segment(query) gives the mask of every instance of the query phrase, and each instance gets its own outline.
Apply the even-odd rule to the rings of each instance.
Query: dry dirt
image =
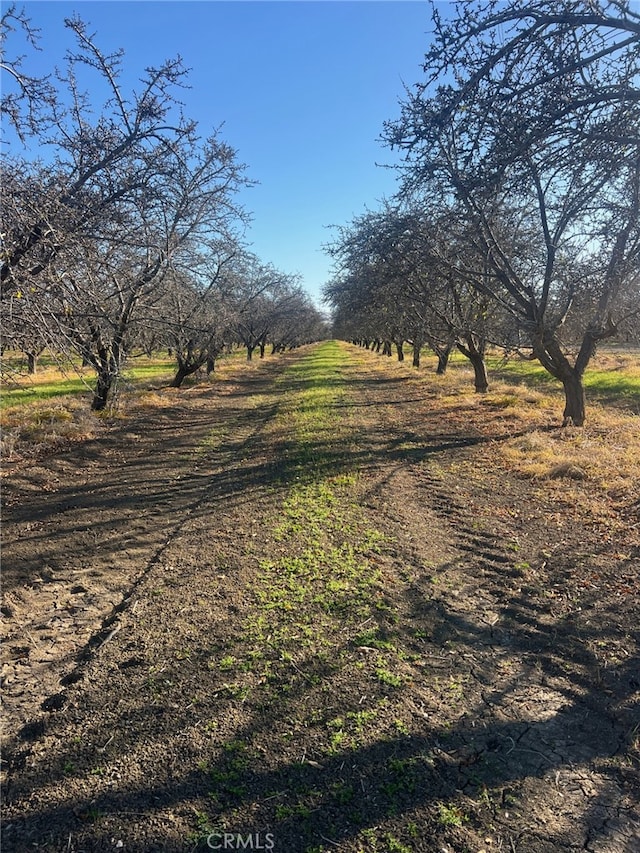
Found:
[[[133,409],[101,436],[28,464],[5,465],[3,551],[4,849],[8,851],[160,851],[272,849],[278,853],[464,851],[635,853],[640,850],[638,579],[640,536],[637,496],[622,496],[608,525],[588,512],[588,484],[573,484],[568,500],[559,481],[535,484],[506,469],[495,449],[510,433],[509,423],[456,417],[406,368],[342,345],[342,362],[329,361],[321,382],[330,390],[322,420],[299,427],[315,383],[297,370],[313,348],[262,363],[230,368],[213,384],[157,394],[161,404]],[[585,507],[575,504],[576,489],[584,487]]]

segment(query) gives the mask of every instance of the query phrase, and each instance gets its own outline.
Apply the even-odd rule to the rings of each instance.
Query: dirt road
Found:
[[[141,406],[103,436],[7,474],[5,490],[4,598],[5,793],[4,844],[13,851],[169,851],[271,848],[279,853],[469,851],[631,853],[640,849],[638,592],[639,527],[622,511],[606,525],[562,496],[561,484],[529,482],[509,471],[496,448],[513,434],[508,421],[453,416],[439,405],[438,390],[408,368],[332,342],[268,362],[227,368],[212,386],[162,392],[152,407]]]

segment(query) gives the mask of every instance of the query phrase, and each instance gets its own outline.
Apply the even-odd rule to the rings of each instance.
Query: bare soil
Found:
[[[311,388],[308,378],[291,370],[314,349],[225,370],[214,384],[158,393],[161,405],[134,408],[100,436],[32,462],[5,465],[3,551],[4,843],[6,851],[179,851],[217,849],[272,849],[279,853],[448,851],[636,853],[640,848],[640,656],[638,652],[640,527],[637,495],[617,495],[606,521],[590,512],[589,482],[531,481],[508,469],[496,449],[516,428],[511,421],[441,410],[437,395],[407,368],[342,345],[345,361],[335,372],[326,420],[302,436],[294,421],[296,401]]]

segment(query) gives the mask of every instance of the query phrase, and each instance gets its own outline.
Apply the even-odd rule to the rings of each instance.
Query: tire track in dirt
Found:
[[[396,402],[377,384],[363,385],[363,405],[375,411],[379,458],[386,454],[392,459],[378,470],[374,489],[378,502],[385,492],[397,495],[395,503],[370,504],[395,518],[400,530],[412,529],[415,533],[399,552],[410,600],[418,602],[436,640],[450,652],[447,676],[461,686],[460,697],[472,726],[455,732],[442,754],[457,773],[457,787],[470,798],[469,809],[478,812],[479,793],[484,790],[484,808],[506,844],[538,853],[582,849],[595,853],[632,853],[640,848],[640,790],[629,765],[622,759],[633,727],[633,715],[611,700],[618,679],[601,671],[584,643],[590,636],[557,615],[544,595],[553,584],[553,573],[548,566],[555,543],[542,527],[521,547],[520,529],[544,513],[524,487],[501,470],[486,508],[487,487],[472,476],[461,480],[461,465],[468,472],[474,463],[487,470],[482,443],[474,436],[451,434],[439,416],[403,392],[403,382],[397,381]],[[404,436],[406,456],[402,463],[393,459],[394,435]],[[422,530],[426,547],[416,547],[416,531]],[[437,651],[431,664],[442,670],[442,657]],[[502,775],[497,799],[492,790]],[[426,575],[425,566],[439,564]],[[599,629],[590,635],[599,640]]]
[[[200,476],[209,482],[194,504],[95,636],[88,653],[73,673],[66,690],[50,697],[46,707],[52,714],[41,715],[22,729],[21,738],[8,754],[11,774],[6,793],[25,807],[41,800],[45,817],[21,827],[20,810],[12,812],[13,823],[5,827],[6,843],[20,850],[59,832],[58,813],[66,810],[64,822],[74,830],[87,824],[87,812],[72,807],[83,800],[81,788],[69,777],[66,797],[36,771],[32,778],[30,768],[50,764],[58,750],[67,751],[71,738],[60,733],[67,725],[74,734],[72,749],[78,753],[88,750],[94,762],[98,753],[110,761],[108,778],[94,780],[121,789],[122,815],[132,815],[148,832],[172,837],[173,813],[154,818],[153,811],[163,796],[150,797],[145,785],[134,794],[129,789],[135,776],[131,765],[147,760],[148,742],[155,734],[156,723],[166,725],[166,716],[178,712],[185,731],[200,723],[194,702],[179,706],[167,699],[172,669],[206,653],[202,646],[221,624],[221,635],[229,641],[229,620],[240,619],[264,543],[264,531],[287,489],[288,462],[273,457],[273,436],[268,434],[280,410],[280,390],[274,394],[274,376],[279,375],[290,359],[284,357],[258,381],[238,383],[237,396],[242,402],[242,419],[224,419],[226,436],[199,460]],[[190,801],[202,783],[185,791],[185,806],[176,810],[175,824],[194,822]],[[186,763],[191,752],[198,752],[198,734],[207,741],[209,736],[202,728],[179,756]],[[104,850],[113,842],[100,836],[92,849]],[[127,701],[144,703],[138,711],[126,709]],[[171,757],[170,776],[178,771],[176,754]],[[130,695],[131,685],[143,676],[144,683]],[[181,740],[182,730],[161,737]],[[117,683],[126,684],[122,698],[117,697]],[[112,720],[110,735],[97,733]],[[227,700],[227,686],[220,689],[220,702]],[[251,503],[251,521],[247,520],[247,503]],[[233,713],[225,723],[233,729]],[[154,748],[162,755],[163,741]],[[94,749],[96,736],[103,744]],[[255,396],[265,390],[264,401]],[[47,807],[55,801],[56,805],[50,813]],[[186,647],[196,644],[187,654]]]
[[[66,454],[57,453],[41,463],[16,472],[5,487],[2,634],[4,652],[2,675],[3,701],[3,740],[9,744],[22,726],[28,738],[43,730],[38,708],[48,711],[59,709],[65,700],[61,689],[81,679],[82,663],[117,630],[119,614],[129,605],[139,585],[207,499],[215,485],[233,491],[233,485],[219,476],[229,460],[241,454],[275,414],[275,408],[255,412],[259,391],[270,384],[278,365],[270,364],[248,378],[237,397],[233,373],[211,389],[193,389],[185,394],[187,405],[160,410],[151,426],[148,413],[141,412],[102,438],[73,448],[73,464]],[[218,422],[224,423],[224,432],[215,434],[215,446],[208,448],[207,443]]]
[[[333,825],[362,807],[362,823],[381,836],[415,818],[423,834],[412,841],[413,851],[502,849],[530,853],[583,849],[596,853],[635,853],[632,774],[614,762],[628,720],[611,713],[613,700],[592,692],[592,659],[580,655],[583,637],[571,632],[544,594],[550,582],[538,550],[550,548],[548,535],[524,535],[539,509],[532,504],[523,519],[509,515],[522,486],[497,469],[480,479],[470,475],[468,466],[482,461],[482,436],[459,434],[432,411],[406,378],[382,379],[375,365],[356,364],[347,370],[348,398],[334,408],[359,412],[348,448],[323,448],[332,472],[359,471],[354,494],[366,515],[390,539],[371,560],[380,572],[380,609],[361,626],[383,647],[371,647],[345,629],[340,650],[362,665],[338,681],[340,661],[277,660],[273,698],[257,671],[234,670],[227,653],[242,645],[243,623],[252,616],[252,585],[264,555],[276,559],[287,550],[273,535],[283,497],[294,480],[285,455],[290,446],[285,430],[250,433],[251,412],[239,447],[228,443],[224,462],[208,456],[201,476],[215,476],[217,484],[190,513],[107,629],[119,631],[82,664],[83,682],[68,687],[65,705],[50,715],[50,723],[14,754],[15,784],[7,839],[25,850],[55,827],[61,852],[61,826],[68,830],[68,850],[106,850],[118,843],[139,852],[196,849],[186,832],[210,813],[220,811],[247,833],[265,815],[280,815],[278,829],[291,843],[281,853],[305,853],[302,790],[318,798],[309,819],[317,821],[316,847],[354,852],[363,848],[355,822],[340,835]],[[372,739],[363,748],[328,754],[321,749],[327,735],[317,717],[353,719],[375,711]],[[438,801],[459,803],[464,818],[443,844],[443,828],[434,818]],[[403,681],[400,688],[381,685],[375,677],[376,656],[385,657]],[[606,692],[615,678],[605,672],[599,686]],[[339,802],[352,786],[359,799]],[[401,659],[386,643],[407,653]]]

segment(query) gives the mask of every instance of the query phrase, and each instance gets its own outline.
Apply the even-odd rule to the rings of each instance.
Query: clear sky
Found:
[[[316,299],[329,276],[330,261],[321,246],[332,239],[331,225],[342,225],[395,190],[395,172],[375,165],[393,162],[393,154],[378,142],[384,120],[397,118],[404,88],[420,80],[421,64],[428,45],[429,9],[424,0],[341,0],[272,2],[268,0],[218,2],[214,0],[37,0],[18,3],[41,31],[42,53],[37,57],[38,73],[62,62],[66,48],[73,46],[72,34],[63,27],[63,20],[76,11],[97,35],[96,42],[105,53],[123,47],[125,81],[133,87],[145,68],[180,54],[190,71],[191,89],[184,92],[185,115],[198,121],[202,135],[223,123],[222,138],[238,151],[238,160],[248,165],[247,176],[260,184],[242,193],[241,201],[254,216],[248,239],[256,255],[287,273],[301,273],[304,288]]]

